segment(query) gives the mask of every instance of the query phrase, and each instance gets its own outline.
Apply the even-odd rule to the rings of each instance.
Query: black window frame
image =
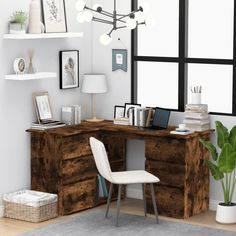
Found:
[[[210,112],[210,114],[215,115],[236,116],[236,0],[234,0],[234,5],[233,40],[233,59],[224,59],[202,58],[189,58],[188,55],[188,6],[189,0],[179,0],[179,55],[178,57],[140,56],[137,55],[138,38],[137,33],[138,29],[132,30],[131,35],[131,102],[136,104],[137,100],[137,64],[139,61],[160,62],[167,62],[178,63],[179,70],[178,75],[178,109],[171,109],[174,111],[184,112],[185,106],[187,99],[187,84],[188,74],[187,67],[189,63],[201,64],[232,65],[233,67],[233,81],[232,88],[233,92],[232,99],[232,113]],[[132,10],[137,9],[137,4],[138,0],[131,0],[131,6]]]

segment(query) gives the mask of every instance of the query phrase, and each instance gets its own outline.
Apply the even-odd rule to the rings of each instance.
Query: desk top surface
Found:
[[[170,126],[165,130],[155,130],[140,128],[140,127],[120,125],[116,125],[111,121],[105,121],[97,123],[93,123],[84,121],[78,125],[70,125],[58,128],[43,130],[30,129],[26,132],[35,133],[41,133],[50,134],[58,136],[64,136],[64,137],[77,135],[80,134],[86,134],[101,131],[105,133],[112,133],[112,134],[132,136],[135,138],[143,138],[141,139],[156,137],[166,137],[183,139],[187,139],[195,137],[199,135],[199,134],[203,135],[212,133],[214,130],[208,130],[201,132],[195,132],[190,134],[184,135],[180,135],[170,134],[170,131],[175,129],[177,127]]]

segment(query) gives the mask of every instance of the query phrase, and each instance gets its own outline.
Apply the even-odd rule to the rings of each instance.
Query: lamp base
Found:
[[[91,118],[93,119],[86,119],[87,122],[95,122],[93,123],[97,122],[101,122],[105,120],[103,119]]]

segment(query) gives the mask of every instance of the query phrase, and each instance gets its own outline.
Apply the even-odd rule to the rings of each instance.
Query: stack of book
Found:
[[[97,178],[97,189],[98,197],[108,197],[108,193],[106,185],[106,181],[105,180],[102,176],[98,175]]]
[[[130,125],[138,126],[141,127],[145,127],[150,126],[151,119],[153,114],[153,109],[151,108],[142,107],[138,108],[132,109],[129,117],[129,121]]]
[[[62,118],[61,118],[63,122],[69,125],[76,125],[81,123],[81,107],[78,105],[72,105],[70,106],[63,106],[62,109]]]
[[[210,121],[208,113],[208,106],[205,104],[187,104],[185,110],[185,118],[183,123],[187,125],[186,126],[189,130],[194,131],[203,131],[209,129],[210,129]]]
[[[114,124],[119,125],[129,125],[130,123],[129,122],[129,118],[122,117],[120,118],[115,118],[114,120]]]
[[[47,123],[33,123],[31,127],[31,129],[44,130],[52,128],[56,128],[65,126],[66,124],[64,122],[56,121],[51,121]]]

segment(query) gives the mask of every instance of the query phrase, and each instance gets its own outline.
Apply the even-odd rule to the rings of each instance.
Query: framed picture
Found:
[[[124,111],[125,107],[123,106],[115,106],[114,109],[114,119],[120,118],[124,117]]]
[[[49,98],[48,92],[43,92],[39,93],[34,93],[33,95],[33,99],[36,111],[38,122],[39,123],[44,123],[50,120],[53,120],[53,118],[50,101]]]
[[[60,89],[67,89],[79,87],[79,51],[75,50],[70,50],[68,51],[60,51],[59,55],[60,59]]]
[[[124,117],[128,118],[129,116],[129,110],[132,110],[130,109],[141,107],[141,104],[135,104],[129,103],[125,103],[124,116]]]
[[[45,26],[45,32],[48,33],[58,33],[67,32],[66,13],[65,8],[65,4],[64,0],[42,0],[43,17]]]
[[[126,72],[127,72],[127,50],[125,49],[112,49],[112,71],[116,71],[116,70],[120,69]]]

